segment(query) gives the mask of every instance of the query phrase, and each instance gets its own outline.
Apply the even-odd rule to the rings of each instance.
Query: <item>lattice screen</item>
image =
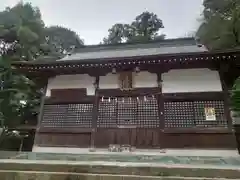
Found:
[[[109,128],[112,127],[138,127],[142,128],[146,127],[151,128],[159,127],[160,121],[159,123],[158,109],[158,105],[157,100],[153,97],[149,98],[148,97],[146,101],[142,98],[131,98],[125,97],[123,98],[118,98],[109,100],[100,101],[99,106],[98,126],[99,127]]]
[[[137,107],[137,102],[135,98],[120,98],[117,105],[117,120],[118,126],[137,126],[138,122],[137,115],[138,110]]]
[[[147,127],[152,128],[159,127],[160,125],[159,113],[158,108],[158,102],[156,98],[150,97],[146,100],[148,101],[145,101],[142,99],[138,101],[138,115],[139,127]]]
[[[224,115],[224,102],[222,101],[195,101],[193,102],[164,102],[164,109],[165,127],[168,128],[179,128],[198,127],[227,127],[227,123],[226,119]],[[205,115],[205,108],[213,108],[215,109],[216,119],[217,120],[207,121]]]
[[[112,100],[105,100],[104,101],[100,100],[99,105],[99,110],[98,114],[97,127],[106,128],[111,128],[117,127],[117,107],[117,101],[116,101],[112,99]]]
[[[92,124],[92,116],[93,104],[67,104],[65,105],[45,105],[44,107],[43,114],[43,118],[41,122],[41,126],[44,127],[58,128],[65,127],[71,128],[72,127],[79,127],[83,128],[86,127],[90,128]]]
[[[176,128],[174,127],[182,128],[186,128],[194,126],[194,118],[193,103],[191,102],[164,102],[164,111],[165,127],[170,128]]]
[[[194,104],[195,120],[196,126],[209,127],[227,127],[227,122],[226,118],[224,114],[224,102],[222,101],[195,101]],[[216,117],[216,121],[206,121],[205,119],[205,115],[204,108],[214,108],[215,110]]]

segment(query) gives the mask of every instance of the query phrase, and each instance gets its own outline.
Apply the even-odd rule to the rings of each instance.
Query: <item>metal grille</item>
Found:
[[[72,127],[82,127],[80,128],[86,127],[90,128],[92,124],[92,116],[93,104],[67,104],[65,105],[45,105],[43,111],[43,118],[41,122],[41,126],[44,127],[49,127],[56,128],[67,127],[71,128]]]
[[[198,127],[227,127],[227,123],[226,119],[224,115],[224,102],[222,101],[195,101],[193,102],[164,102],[164,112],[165,124],[165,128],[179,128]],[[215,108],[216,120],[210,121],[206,120],[205,113],[205,108]]]
[[[99,106],[99,112],[98,119],[97,123],[98,127],[108,128],[113,127],[130,127],[128,128],[135,127],[139,127],[141,128],[148,127],[152,128],[159,127],[160,121],[159,123],[158,106],[157,100],[154,97],[148,98],[146,100],[139,98],[131,98],[125,97],[127,98],[120,98],[110,99],[112,100],[105,99],[104,101],[100,101]]]

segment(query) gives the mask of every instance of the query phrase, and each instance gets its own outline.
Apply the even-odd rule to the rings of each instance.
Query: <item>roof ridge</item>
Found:
[[[195,38],[173,38],[173,39],[155,40],[150,40],[152,41],[133,43],[134,42],[126,43],[110,44],[90,45],[84,46],[80,48],[74,50],[73,54],[83,52],[90,51],[88,52],[99,50],[97,51],[106,50],[128,49],[137,48],[152,48],[148,46],[156,47],[156,45],[163,46],[167,46],[186,45],[197,45]]]

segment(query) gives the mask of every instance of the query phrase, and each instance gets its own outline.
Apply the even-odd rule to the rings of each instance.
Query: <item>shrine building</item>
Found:
[[[214,149],[236,149],[236,138],[233,133],[228,91],[239,74],[236,63],[240,55],[238,51],[208,51],[204,46],[199,44],[192,38],[182,38],[134,44],[130,43],[111,45],[100,45],[86,46],[76,50],[62,59],[52,61],[38,60],[31,62],[20,62],[14,63],[15,68],[29,77],[35,79],[45,87],[34,141],[33,152],[66,152],[66,148],[73,149],[94,147],[99,148],[106,148],[111,144],[126,144],[141,149],[181,148]]]

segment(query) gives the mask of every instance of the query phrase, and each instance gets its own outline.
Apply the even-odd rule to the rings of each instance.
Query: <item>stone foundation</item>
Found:
[[[135,164],[126,164],[122,163],[114,165],[99,163],[99,165],[92,163],[84,164],[80,164],[76,162],[63,162],[59,161],[59,164],[57,161],[49,162],[46,164],[34,162],[12,163],[5,161],[4,163],[0,163],[0,179],[11,180],[10,176],[11,177],[15,176],[19,180],[38,180],[39,177],[42,180],[75,180],[83,178],[91,180],[99,180],[99,177],[102,177],[102,180],[120,179],[124,177],[127,180],[134,179],[171,179],[173,180],[182,177],[195,178],[194,180],[204,178],[202,179],[211,178],[215,178],[219,179],[224,178],[236,179],[240,179],[240,168],[235,167],[227,167],[225,168],[221,167],[217,168],[217,166],[213,167],[205,166],[200,167],[189,165],[190,166],[184,165],[165,165],[143,164],[139,165]]]
[[[204,177],[205,178],[193,177],[187,177],[174,176],[176,177],[170,176],[163,177],[151,176],[146,176],[126,175],[118,175],[98,174],[68,173],[63,174],[59,173],[36,172],[0,172],[0,178],[6,180],[14,180],[12,179],[21,180],[187,180],[213,180],[212,178],[208,178]],[[228,180],[224,178],[220,179],[216,178],[219,180]]]

